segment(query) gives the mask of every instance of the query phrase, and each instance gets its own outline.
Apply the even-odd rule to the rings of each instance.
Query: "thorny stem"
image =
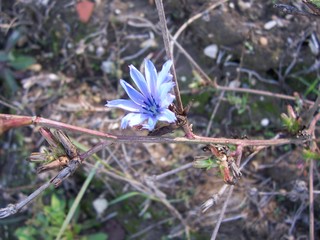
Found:
[[[309,230],[309,238],[310,240],[314,240],[315,239],[314,232],[315,231],[314,226],[314,188],[313,184],[314,176],[313,178],[314,160],[312,159],[310,160],[309,171],[309,225],[310,223]],[[316,124],[320,119],[320,113],[318,113],[313,119],[311,122],[308,130],[311,135],[312,133],[312,137],[315,137],[315,130]],[[319,150],[317,144],[314,142],[312,142],[310,147],[311,151],[315,152]],[[317,102],[318,100],[320,97],[318,97]]]
[[[18,212],[24,207],[34,200],[36,198],[45,190],[51,185],[53,185],[57,186],[57,183],[61,183],[64,179],[70,176],[70,173],[72,173],[79,167],[80,163],[80,161],[75,161],[76,158],[69,161],[73,164],[69,164],[66,168],[63,169],[54,177],[41,186],[36,190],[24,199],[16,204],[10,204],[5,208],[0,209],[0,218],[4,218],[14,214]],[[82,161],[87,158],[94,154],[96,152],[100,150],[107,145],[110,145],[110,142],[103,142],[103,143],[94,147],[88,151],[80,155],[78,159]]]
[[[152,180],[156,181],[160,180],[169,176],[177,173],[184,170],[189,168],[193,166],[193,163],[188,163],[184,165],[182,165],[182,166],[166,172],[162,174],[151,177]]]
[[[226,210],[229,200],[233,192],[234,188],[234,186],[231,186],[229,190],[228,195],[221,210],[218,221],[216,224],[215,228],[211,237],[211,240],[215,240],[217,236],[221,223],[223,219],[224,214]]]
[[[313,182],[313,178],[314,160],[312,159],[310,160],[309,173],[309,225],[310,223],[309,230],[309,234],[310,240],[314,240],[315,239],[314,232],[314,196],[313,189],[314,191]]]
[[[226,199],[224,203],[223,207],[220,213],[218,221],[216,224],[215,228],[211,237],[211,240],[215,240],[216,238],[221,224],[229,201],[232,195],[234,189],[234,185],[232,186],[231,186]],[[244,146],[238,145],[236,150],[234,154],[237,156],[237,161],[236,161],[238,166],[240,165],[243,152],[243,147]]]
[[[81,154],[80,155],[80,159],[82,160],[87,158],[98,152],[103,149],[107,146],[111,144],[110,143],[109,141],[104,141],[102,142],[101,142],[96,145],[87,151]]]
[[[164,10],[163,4],[162,0],[156,0],[156,5],[158,12],[159,17],[161,26],[162,35],[164,43],[167,56],[171,59],[173,64],[171,69],[173,76],[173,80],[175,84],[174,87],[174,91],[178,114],[184,115],[184,108],[182,102],[177,78],[176,73],[174,62],[173,52],[170,48],[170,44],[169,39],[170,36],[167,28]],[[194,138],[194,135],[187,119],[186,117],[185,122],[182,126],[183,129],[187,138],[192,139]]]
[[[273,97],[276,98],[281,99],[294,101],[298,99],[296,97],[283,94],[275,93],[261,90],[251,89],[241,88],[233,87],[229,87],[221,86],[216,83],[212,83],[213,87],[218,90],[223,91],[240,92],[252,94],[263,96]],[[307,100],[303,101],[308,104],[314,104],[314,102]]]
[[[313,117],[314,113],[318,110],[320,102],[320,96],[318,96],[312,107],[306,112],[305,120],[304,125],[307,126],[309,125]]]
[[[312,120],[311,122],[308,130],[311,135],[313,135],[313,137],[315,137],[315,133],[314,135],[316,125],[317,123],[320,119],[320,113],[318,113]],[[318,148],[316,147],[318,146],[314,145],[315,148]]]
[[[22,126],[33,125],[64,130],[72,132],[81,133],[93,136],[107,140],[112,142],[121,143],[133,143],[131,142],[140,143],[176,143],[199,144],[221,144],[242,145],[243,147],[252,146],[276,146],[288,144],[301,144],[305,142],[310,141],[302,138],[293,138],[271,139],[263,140],[255,139],[257,140],[241,139],[218,138],[204,137],[195,135],[194,139],[190,139],[185,137],[167,137],[139,136],[130,136],[114,135],[76,126],[71,125],[47,119],[40,117],[35,117],[14,115],[4,114],[0,114],[0,131],[1,129],[1,124],[5,124],[5,122],[20,119],[23,124]],[[15,127],[19,127],[19,125],[15,125]]]
[[[26,198],[24,199],[20,202],[16,204],[10,204],[5,208],[0,209],[0,219],[8,217],[18,212],[25,206],[28,204],[39,195],[46,189],[51,185],[51,181],[48,181],[48,182],[44,184]]]
[[[156,6],[158,11],[159,19],[160,21],[162,34],[166,52],[167,56],[173,61],[172,69],[173,79],[175,84],[174,88],[175,98],[176,96],[177,107],[179,112],[183,112],[183,106],[181,98],[180,93],[179,87],[176,75],[176,71],[175,71],[173,54],[170,48],[169,37],[169,33],[167,28],[164,10],[163,4],[162,0],[156,0]]]

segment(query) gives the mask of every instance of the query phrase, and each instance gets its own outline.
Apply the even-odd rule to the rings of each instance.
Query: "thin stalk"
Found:
[[[309,223],[310,221],[309,230],[309,234],[310,240],[314,240],[315,239],[314,232],[314,204],[313,181],[313,176],[314,160],[312,159],[310,160],[309,173]]]
[[[229,190],[228,195],[225,201],[220,214],[219,217],[218,222],[216,224],[215,228],[211,237],[211,240],[215,240],[217,236],[221,223],[223,219],[224,215],[225,212],[230,198],[233,192],[234,186],[231,186]]]
[[[91,170],[79,192],[67,215],[62,225],[56,238],[56,240],[60,240],[64,232],[68,226],[75,213],[75,212],[81,201],[87,189],[95,174],[101,163],[99,162],[101,161],[97,161],[94,166]]]
[[[169,59],[171,59],[173,63],[172,68],[173,80],[175,84],[174,89],[174,93],[176,98],[177,108],[179,112],[183,112],[183,106],[180,94],[180,92],[175,70],[174,61],[172,50],[171,48],[170,50],[169,33],[167,27],[166,22],[163,4],[162,0],[157,0],[155,1],[158,12],[160,22],[161,26],[162,35],[166,52],[167,55]]]
[[[129,136],[115,135],[101,132],[85,128],[75,126],[51,120],[39,117],[21,116],[14,115],[0,114],[0,130],[1,128],[1,123],[7,120],[8,121],[14,120],[16,118],[22,119],[23,123],[29,123],[22,126],[33,125],[57,129],[63,130],[71,132],[80,133],[89,135],[104,139],[110,142],[121,143],[175,143],[198,144],[223,144],[242,145],[243,147],[252,146],[278,146],[288,144],[301,144],[311,140],[301,138],[292,138],[272,139],[262,140],[258,139],[254,140],[244,139],[213,138],[209,137],[204,137],[195,135],[193,139],[185,137],[180,137],[138,136]],[[20,127],[16,125],[15,127]]]

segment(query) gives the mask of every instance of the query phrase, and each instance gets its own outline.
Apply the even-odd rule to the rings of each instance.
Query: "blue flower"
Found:
[[[171,123],[176,122],[176,117],[174,113],[167,108],[174,101],[174,96],[170,92],[174,85],[172,81],[172,76],[169,72],[172,62],[170,59],[163,65],[162,69],[158,74],[154,65],[150,60],[146,59],[145,62],[145,77],[132,65],[129,66],[130,70],[130,75],[139,91],[137,90],[121,78],[120,83],[126,92],[130,99],[119,99],[110,101],[109,100],[105,106],[113,108],[120,108],[130,112],[121,120],[121,128],[126,128],[142,124],[142,128],[150,131],[154,129],[157,121],[165,121]]]

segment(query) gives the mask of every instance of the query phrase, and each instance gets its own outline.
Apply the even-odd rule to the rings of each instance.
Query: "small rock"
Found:
[[[234,80],[230,82],[229,85],[230,88],[239,88],[241,84],[239,80]]]
[[[265,127],[269,125],[270,122],[269,119],[265,118],[263,120],[262,118],[260,125],[261,123],[261,126]]]
[[[97,57],[102,57],[105,52],[105,49],[103,47],[99,46],[96,50],[96,53]]]
[[[108,201],[104,198],[98,198],[94,200],[93,203],[92,203],[95,210],[98,216],[101,216],[106,209],[107,209],[108,205]]]
[[[251,8],[252,4],[252,2],[251,1],[247,2],[240,0],[238,2],[239,8],[243,11],[247,10],[247,9]]]
[[[103,61],[101,65],[101,70],[106,73],[109,74],[113,72],[114,72],[115,68],[115,66],[113,62],[108,60],[107,61]]]
[[[116,15],[119,15],[123,12],[119,9],[115,9],[115,11],[114,11]]]
[[[265,37],[260,37],[259,41],[260,45],[265,46],[269,45],[268,44],[268,39]]]
[[[210,58],[215,59],[216,59],[218,52],[218,46],[215,44],[214,44],[207,46],[204,50],[204,54]]]
[[[42,65],[38,64],[32,64],[32,65],[28,67],[28,69],[33,71],[38,72],[42,70]]]
[[[264,29],[266,30],[270,30],[276,26],[277,25],[277,21],[276,20],[272,20],[264,24]]]

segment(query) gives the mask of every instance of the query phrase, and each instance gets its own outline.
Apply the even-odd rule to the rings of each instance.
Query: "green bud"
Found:
[[[300,130],[300,125],[299,123],[295,118],[289,117],[284,113],[282,113],[281,116],[282,121],[283,125],[290,133],[295,134]]]
[[[215,160],[214,160],[210,158],[204,158],[203,157],[196,159],[193,163],[193,167],[198,168],[202,168],[207,169],[207,170],[218,166]]]
[[[316,6],[320,8],[320,0],[310,0],[310,2],[316,5]]]
[[[307,149],[303,149],[303,154],[302,154],[304,159],[307,160],[312,160],[310,159],[316,160],[320,160],[320,154]]]

